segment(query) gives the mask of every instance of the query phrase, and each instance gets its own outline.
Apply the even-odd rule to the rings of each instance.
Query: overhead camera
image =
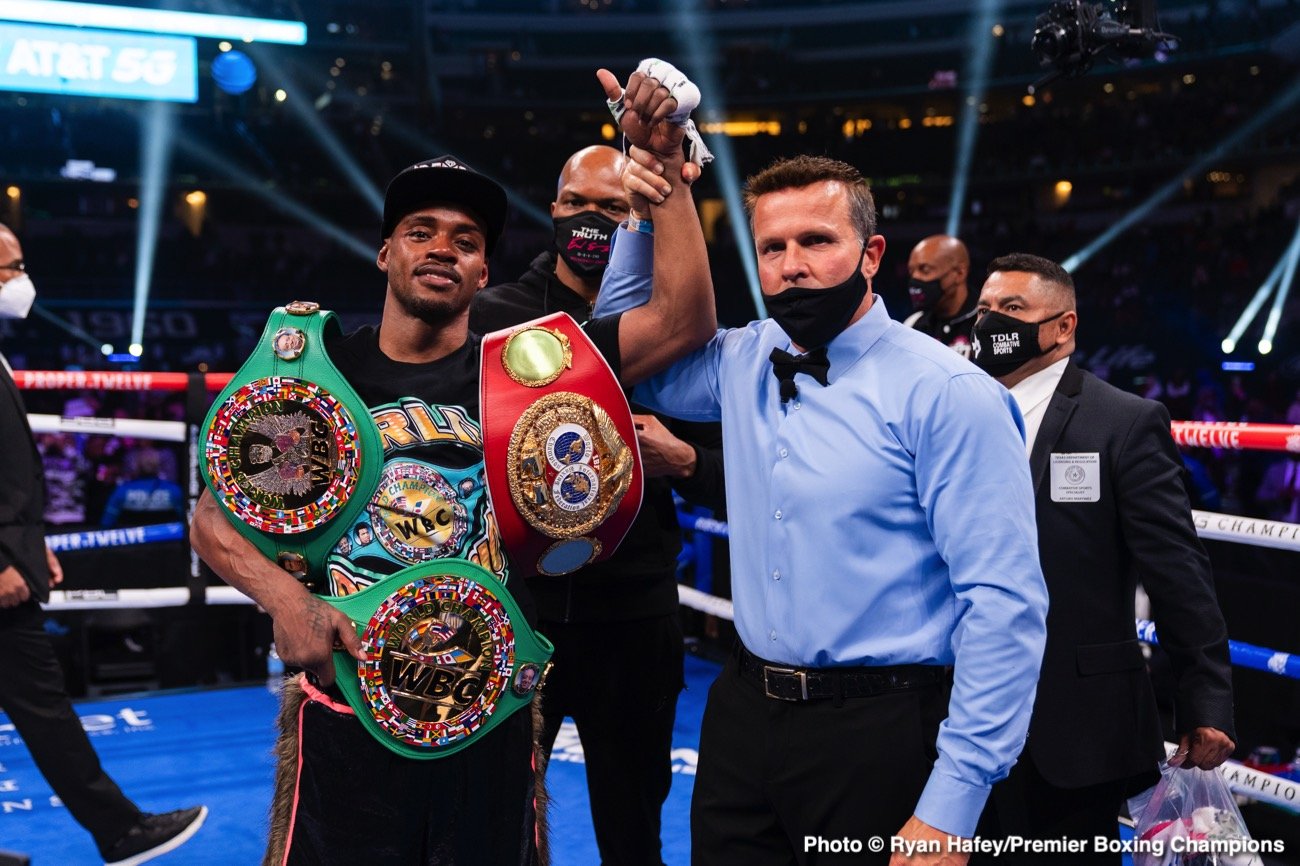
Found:
[[[1110,0],[1104,3],[1086,3],[1081,0],[1059,0],[1037,17],[1031,46],[1043,67],[1051,67],[1051,72],[1030,87],[1031,93],[1058,78],[1075,78],[1089,71],[1098,55],[1108,53],[1124,58],[1140,59],[1154,56],[1163,45],[1177,42],[1176,37],[1157,30],[1155,0]]]

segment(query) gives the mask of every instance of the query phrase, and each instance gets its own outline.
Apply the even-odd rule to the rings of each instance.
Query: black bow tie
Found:
[[[786,403],[797,394],[797,387],[794,381],[795,373],[804,373],[812,377],[824,387],[828,384],[828,373],[830,365],[824,345],[803,355],[794,355],[774,347],[769,357],[773,365],[773,372],[779,381],[779,391],[782,402]]]

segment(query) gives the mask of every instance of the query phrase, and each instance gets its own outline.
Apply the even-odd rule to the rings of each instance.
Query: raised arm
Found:
[[[688,185],[683,182],[670,183],[663,178],[682,178],[686,160],[682,151],[683,129],[665,119],[676,108],[676,102],[656,79],[634,72],[625,92],[611,73],[603,69],[597,74],[611,102],[622,98],[624,110],[619,124],[632,144],[631,156],[658,176],[661,184],[648,204],[655,227],[654,260],[654,287],[650,301],[623,314],[619,338],[623,385],[631,386],[665,368],[712,337],[717,328],[711,280],[703,234]],[[665,187],[675,194],[663,194]]]
[[[650,198],[671,193],[672,187],[651,171],[633,160],[627,160],[621,179],[631,202],[630,218],[619,227],[611,238],[612,247],[609,263],[605,271],[592,315],[598,317],[623,312],[646,303],[651,295],[653,271],[653,224]],[[683,165],[682,179],[688,187],[701,177],[701,167],[689,161]]]
[[[355,657],[361,659],[360,639],[347,616],[307,590],[298,580],[269,560],[234,528],[208,491],[204,491],[195,508],[190,535],[192,548],[223,580],[253,599],[272,616],[277,653],[286,663],[306,668],[325,686],[334,681],[333,650],[338,643]]]

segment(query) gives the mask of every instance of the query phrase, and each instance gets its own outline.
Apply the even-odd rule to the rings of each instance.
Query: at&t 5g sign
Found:
[[[194,37],[112,32],[0,22],[0,89],[121,98],[191,102],[197,100],[197,72],[196,45]]]

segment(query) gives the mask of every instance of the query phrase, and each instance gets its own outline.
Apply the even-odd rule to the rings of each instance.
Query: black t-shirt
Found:
[[[957,314],[950,318],[942,318],[932,311],[913,315],[906,320],[912,327],[923,332],[945,344],[965,358],[970,359],[972,346],[971,333],[976,318],[978,295],[969,292],[966,300]]]
[[[446,557],[462,558],[481,565],[501,578],[525,607],[532,607],[521,593],[523,581],[513,577],[486,490],[479,402],[480,338],[472,332],[463,346],[445,357],[424,364],[393,361],[380,350],[378,329],[369,325],[331,343],[328,350],[336,366],[366,403],[384,444],[384,464],[379,486],[363,517],[346,532],[329,556],[327,595],[348,594],[411,565]],[[584,328],[616,373],[619,369],[618,315],[590,321]]]

